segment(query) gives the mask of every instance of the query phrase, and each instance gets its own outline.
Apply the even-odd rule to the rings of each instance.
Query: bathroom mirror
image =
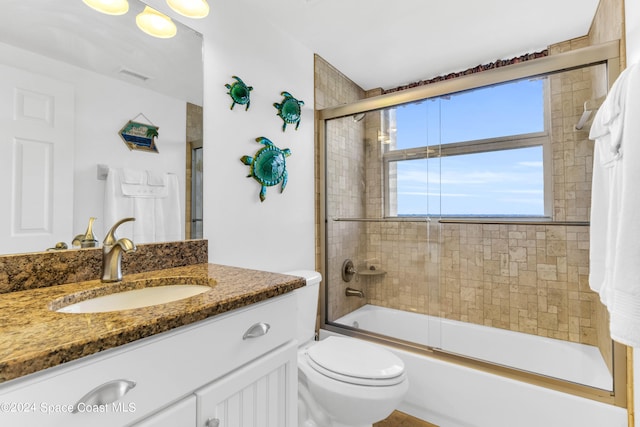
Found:
[[[17,115],[21,117],[26,134],[0,133],[0,170],[7,175],[1,175],[0,197],[4,202],[0,212],[0,254],[44,251],[62,240],[70,247],[73,236],[85,232],[90,217],[97,217],[93,230],[100,242],[111,225],[102,223],[105,180],[99,178],[99,165],[178,174],[182,222],[190,220],[187,204],[192,147],[202,145],[202,35],[175,20],[177,35],[169,39],[154,38],[138,30],[135,20],[146,5],[138,0],[129,0],[129,12],[119,16],[105,15],[90,8],[81,1],[31,0],[5,0],[0,18],[0,129],[13,129]],[[159,127],[156,142],[160,153],[130,151],[118,133],[130,119]],[[61,123],[67,127],[57,137],[63,144],[53,143],[40,133],[39,128],[55,127]],[[39,93],[40,86],[53,91],[55,98]],[[20,115],[11,109],[19,104]],[[201,115],[193,120],[193,111]]]

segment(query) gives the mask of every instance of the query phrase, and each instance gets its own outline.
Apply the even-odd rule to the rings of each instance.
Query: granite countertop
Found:
[[[289,292],[305,285],[304,279],[293,276],[212,264],[198,264],[189,266],[127,275],[118,283],[102,283],[100,279],[7,293],[0,295],[0,383],[124,344]],[[109,293],[108,288],[116,286],[120,289],[131,289],[153,285],[170,284],[176,277],[192,283],[211,286],[211,290],[189,298],[165,304],[113,312],[82,314],[59,313],[54,310],[77,301]]]

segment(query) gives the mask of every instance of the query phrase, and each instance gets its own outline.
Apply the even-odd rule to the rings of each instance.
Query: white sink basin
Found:
[[[212,289],[211,287],[199,285],[166,285],[164,286],[157,286],[120,292],[94,298],[78,302],[61,308],[55,311],[65,313],[95,313],[117,311],[138,308],[167,303],[194,296]]]

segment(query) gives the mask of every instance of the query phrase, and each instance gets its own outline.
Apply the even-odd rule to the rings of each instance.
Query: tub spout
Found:
[[[356,296],[360,298],[364,298],[364,293],[360,290],[355,289],[348,287],[347,286],[345,293],[346,296]]]

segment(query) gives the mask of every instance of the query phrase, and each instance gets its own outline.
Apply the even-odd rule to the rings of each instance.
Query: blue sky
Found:
[[[543,197],[543,167],[541,146],[516,149],[398,162],[398,213],[409,215],[429,214],[436,215],[540,215],[544,214]],[[436,151],[439,144],[443,144],[542,131],[544,127],[543,98],[543,80],[523,80],[516,82],[456,94],[446,97],[398,107],[396,111],[398,149],[432,145]]]

